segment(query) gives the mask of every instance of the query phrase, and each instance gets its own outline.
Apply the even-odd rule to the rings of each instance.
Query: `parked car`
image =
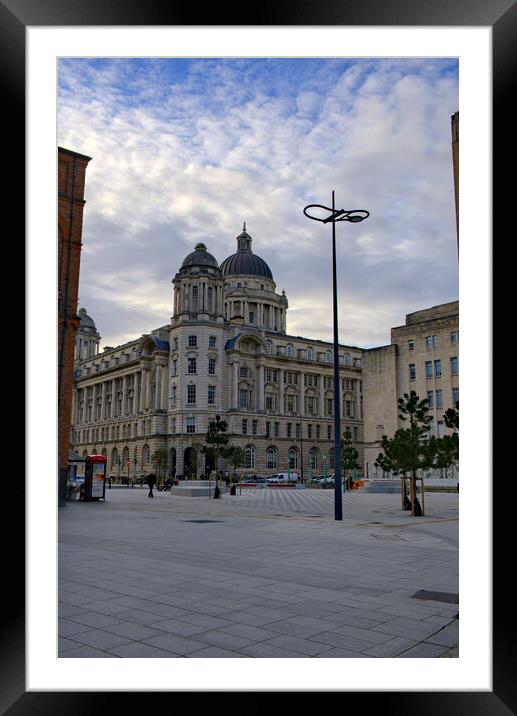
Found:
[[[271,476],[271,477],[267,478],[267,482],[270,484],[277,484],[294,483],[298,482],[298,474],[295,472],[287,473],[289,472],[282,472]]]
[[[256,483],[259,484],[265,484],[266,482],[266,478],[262,477],[257,477],[255,480]]]
[[[257,478],[253,477],[248,477],[242,480],[242,484],[254,484],[257,482]]]

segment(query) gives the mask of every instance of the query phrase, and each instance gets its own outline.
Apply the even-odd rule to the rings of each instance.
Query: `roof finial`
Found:
[[[246,223],[244,220],[243,227],[243,231],[246,232]]]

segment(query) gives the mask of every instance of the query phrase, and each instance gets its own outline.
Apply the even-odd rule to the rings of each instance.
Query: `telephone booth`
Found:
[[[105,499],[105,485],[107,458],[101,455],[92,455],[85,458],[85,479],[82,491],[81,499],[88,501]]]

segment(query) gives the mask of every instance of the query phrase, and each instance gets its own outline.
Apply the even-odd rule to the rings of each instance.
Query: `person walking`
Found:
[[[146,480],[147,484],[149,487],[149,491],[148,495],[149,499],[154,497],[153,490],[154,486],[156,483],[156,476],[154,473],[150,473],[149,475],[148,473]]]

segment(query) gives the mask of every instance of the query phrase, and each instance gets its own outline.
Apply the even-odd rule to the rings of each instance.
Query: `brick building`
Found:
[[[70,447],[70,429],[73,393],[73,377],[76,331],[80,320],[77,314],[78,291],[84,202],[84,192],[86,168],[91,158],[81,154],[59,147],[58,152],[58,452],[59,502],[63,504],[68,466],[68,455]]]

